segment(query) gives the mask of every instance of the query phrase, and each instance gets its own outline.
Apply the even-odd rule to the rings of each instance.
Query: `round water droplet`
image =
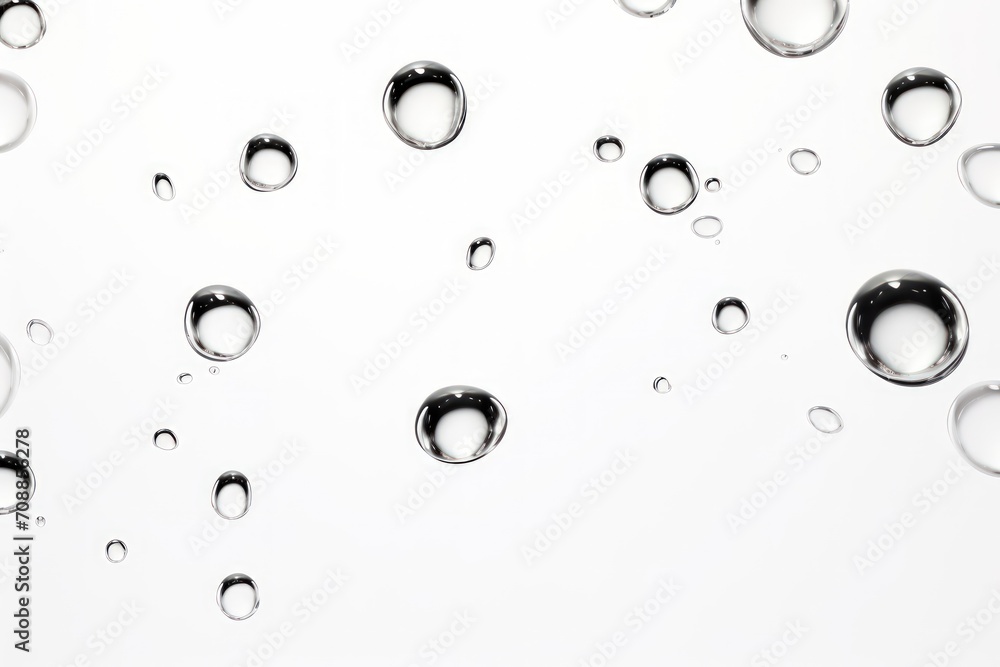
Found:
[[[0,418],[4,415],[13,403],[19,388],[21,376],[21,370],[19,358],[11,342],[4,335],[0,333]]]
[[[1000,208],[1000,144],[982,144],[966,150],[961,156],[958,163],[958,170],[960,179],[963,186],[973,197],[983,204],[996,208]]]
[[[499,444],[505,433],[507,422],[506,412],[502,404],[489,392],[470,386],[450,386],[429,395],[420,408],[416,421],[416,436],[419,444],[430,456],[442,462],[458,464],[474,461],[488,454]]]
[[[649,208],[658,213],[666,215],[676,214],[686,209],[696,200],[700,187],[700,180],[693,166],[687,159],[675,154],[663,154],[649,161],[642,171],[640,179],[640,189],[643,200]]]
[[[734,334],[740,331],[748,324],[750,316],[749,306],[742,300],[735,297],[726,297],[718,302],[713,310],[712,319],[713,327],[720,333],[728,335]]]
[[[17,147],[25,141],[33,128],[36,119],[37,109],[35,96],[29,85],[19,76],[11,72],[0,70],[0,153],[9,151]]]
[[[198,354],[213,361],[225,362],[239,358],[249,350],[257,339],[260,329],[260,317],[255,305],[244,293],[232,287],[221,285],[215,285],[201,289],[190,299],[185,316],[185,330],[189,343]]]
[[[212,506],[220,517],[229,520],[235,520],[243,517],[249,511],[252,500],[252,493],[250,481],[244,474],[237,471],[228,471],[220,476],[215,483],[212,490]]]
[[[721,220],[714,216],[703,216],[694,220],[691,227],[694,234],[702,238],[714,238],[723,231],[723,224]]]
[[[209,373],[213,375],[217,375],[221,372],[220,371],[219,367],[215,366],[213,366],[209,368]]]
[[[609,135],[605,135],[596,140],[593,148],[594,154],[599,161],[608,163],[615,162],[623,156],[624,152],[624,144],[619,138]]]
[[[955,370],[965,355],[969,337],[969,325],[965,310],[955,293],[937,278],[916,271],[896,270],[877,275],[864,284],[854,296],[847,318],[847,333],[849,342],[856,355],[870,371],[888,381],[902,385],[919,386],[937,382]]]
[[[177,378],[177,382],[183,385],[190,384],[193,380],[193,376],[188,373],[181,373]]]
[[[0,42],[6,46],[15,49],[22,49],[31,47],[39,43],[45,34],[46,26],[44,15],[38,4],[32,0],[1,0],[0,5]]]
[[[667,12],[676,4],[676,0],[615,0],[616,4],[625,11],[634,16],[642,18],[652,18],[663,15]]]
[[[33,473],[27,461],[10,452],[0,451],[0,516],[8,515],[20,511],[27,511],[24,501],[17,498],[18,492],[27,491],[29,502],[32,498],[35,488],[35,481]],[[27,481],[28,489],[19,489],[16,484],[20,481]]]
[[[1000,381],[976,383],[962,391],[951,406],[948,421],[949,432],[952,440],[963,457],[976,469],[993,476],[1000,476],[1000,404]]]
[[[153,176],[152,186],[154,194],[160,199],[164,201],[169,201],[173,199],[175,194],[171,179],[165,173],[158,173]]]
[[[741,7],[744,20],[751,34],[758,43],[773,54],[790,58],[809,56],[822,51],[836,40],[846,24],[849,11],[849,0],[741,0]]]
[[[261,134],[252,138],[245,146],[241,156],[240,171],[243,182],[252,189],[259,192],[271,192],[285,187],[293,180],[297,171],[297,155],[292,145],[281,137],[271,134]]]
[[[906,70],[895,76],[886,87],[882,97],[882,115],[887,126],[898,139],[911,146],[928,146],[943,138],[953,127],[961,111],[962,97],[960,90],[955,82],[938,70],[920,67]]]
[[[171,429],[160,429],[153,435],[153,444],[157,447],[168,452],[174,449],[178,446],[178,441],[177,437]]]
[[[35,522],[38,527],[43,527],[46,525],[46,521],[45,517],[41,516],[37,516]]]
[[[29,340],[35,344],[43,346],[47,345],[51,342],[54,335],[54,331],[50,325],[44,321],[39,319],[32,319],[27,325],[26,330]]]
[[[108,560],[112,563],[120,563],[124,561],[127,556],[128,552],[127,546],[120,540],[116,539],[109,542],[106,547],[105,553]]]
[[[383,111],[386,122],[399,139],[413,148],[427,150],[440,148],[455,140],[463,128],[467,111],[467,102],[465,92],[460,80],[448,67],[432,61],[421,61],[409,64],[398,71],[392,78],[386,88],[383,100]]]
[[[788,163],[794,172],[801,175],[810,175],[815,173],[821,168],[821,160],[817,153],[810,149],[806,148],[797,148],[790,152],[788,156]]]
[[[667,378],[661,376],[654,380],[653,387],[655,391],[661,394],[667,394],[672,390],[672,386]]]
[[[230,619],[239,621],[249,619],[259,609],[259,590],[254,580],[246,574],[237,573],[226,577],[219,586],[217,593],[217,603],[221,611]]]
[[[706,180],[705,183],[705,190],[711,193],[716,193],[720,191],[722,186],[721,181],[717,178],[713,177]]]
[[[782,354],[780,358],[784,361],[789,359],[787,358],[789,358],[787,354]]]
[[[495,254],[495,245],[493,241],[486,237],[481,237],[474,240],[469,246],[466,259],[468,268],[475,270],[482,270],[489,266],[493,259]]]
[[[821,406],[817,406],[810,409],[808,413],[808,418],[813,427],[819,431],[826,434],[834,434],[840,432],[844,426],[843,421],[839,414],[834,410],[830,408]]]

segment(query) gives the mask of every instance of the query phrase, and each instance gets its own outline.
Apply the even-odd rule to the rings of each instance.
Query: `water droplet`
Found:
[[[720,240],[716,240],[715,243],[715,245],[720,245],[721,243],[721,241]]]
[[[26,480],[28,484],[28,501],[30,501],[35,489],[35,481],[33,472],[25,459],[20,458],[13,453],[0,450],[0,471],[7,471],[0,475],[0,516],[8,515],[20,511],[27,511],[26,506],[18,504],[25,502],[17,500],[17,493],[26,489],[18,489],[16,485],[19,480]]]
[[[219,367],[215,366],[213,366],[209,368],[209,373],[213,375],[217,375],[221,372],[220,371]]]
[[[790,152],[788,156],[788,163],[794,172],[801,175],[810,175],[815,173],[821,168],[821,160],[817,153],[810,149],[806,148],[797,148]]]
[[[156,173],[153,178],[152,186],[154,194],[160,199],[164,201],[169,201],[173,199],[175,194],[171,179],[165,173]]]
[[[714,238],[723,231],[723,224],[721,220],[714,216],[703,216],[694,220],[691,227],[694,234],[702,238]]]
[[[288,185],[297,173],[297,155],[292,145],[281,137],[271,134],[261,134],[252,138],[243,149],[240,165],[240,171],[243,182],[252,189],[259,192],[269,192],[278,190]]]
[[[905,70],[892,79],[886,87],[882,97],[882,115],[887,126],[898,139],[911,146],[928,146],[943,138],[953,127],[961,111],[962,95],[956,83],[940,71],[922,67]]]
[[[221,583],[217,592],[217,603],[221,611],[230,619],[240,621],[250,618],[259,609],[259,592],[256,582],[246,574],[236,573],[225,578]]]
[[[712,319],[713,327],[720,333],[728,335],[734,334],[740,331],[748,324],[750,316],[749,306],[742,300],[735,297],[726,297],[718,302],[713,310]]]
[[[219,476],[212,489],[212,506],[220,517],[229,520],[235,520],[241,518],[249,511],[252,500],[252,493],[250,481],[244,474],[237,471],[229,471]]]
[[[667,394],[672,390],[672,386],[667,378],[661,376],[654,380],[653,387],[655,391],[661,394]]]
[[[11,342],[4,335],[0,333],[0,418],[4,415],[13,403],[19,388],[21,376],[21,370],[19,358]],[[5,376],[7,381],[2,381]]]
[[[41,516],[37,516],[35,522],[38,527],[43,527],[46,525],[46,521],[45,517]]]
[[[871,372],[895,384],[915,386],[931,384],[944,378],[954,370],[964,357],[969,337],[969,325],[965,310],[955,293],[937,278],[916,271],[896,270],[874,276],[861,287],[854,297],[847,316],[847,331],[849,343],[856,355]]]
[[[744,20],[751,34],[758,43],[773,54],[788,58],[803,57],[818,53],[834,42],[843,30],[849,14],[849,0],[741,0],[741,7]]]
[[[36,119],[37,109],[35,95],[26,81],[12,72],[0,70],[0,154],[9,151],[17,147],[25,141],[33,128]]]
[[[676,0],[615,0],[616,4],[625,11],[634,16],[642,18],[652,18],[663,15],[667,12],[676,4]]]
[[[465,463],[477,460],[489,453],[498,445],[505,433],[507,422],[506,412],[502,404],[489,392],[470,386],[450,386],[442,389],[428,396],[421,406],[416,419],[416,435],[419,445],[433,458],[446,463]]]
[[[170,451],[174,449],[178,446],[178,441],[177,437],[171,429],[160,429],[153,435],[153,444],[157,447],[163,450]]]
[[[421,61],[409,64],[398,71],[392,78],[386,88],[383,100],[383,111],[386,122],[399,139],[413,148],[427,150],[440,148],[455,140],[463,128],[467,111],[467,102],[464,89],[458,77],[448,67],[432,61]]]
[[[249,350],[257,339],[260,329],[260,317],[255,305],[244,293],[232,287],[221,285],[215,285],[204,288],[191,297],[185,313],[185,331],[191,347],[200,355],[213,361],[225,362],[239,358]]]
[[[605,135],[596,140],[593,148],[594,154],[599,161],[607,163],[615,162],[623,156],[624,152],[624,144],[619,138],[609,135]]]
[[[124,561],[128,553],[127,546],[121,540],[115,539],[107,543],[105,552],[107,559],[112,563],[120,563]]]
[[[52,327],[44,321],[39,319],[32,319],[27,325],[26,330],[29,340],[34,343],[41,346],[47,345],[51,342],[54,335]]]
[[[789,359],[789,357],[787,354],[783,354],[780,356],[781,360],[785,361]]]
[[[193,376],[188,373],[181,373],[177,378],[177,382],[183,385],[190,384],[193,380]]]
[[[0,43],[13,49],[23,49],[31,47],[39,43],[45,34],[46,24],[43,12],[34,0],[3,0],[0,4]]]
[[[676,214],[688,208],[697,197],[700,187],[700,180],[693,166],[687,159],[675,154],[663,154],[649,161],[643,169],[640,179],[640,189],[643,200],[649,208],[658,213],[666,215]]]
[[[813,427],[819,431],[826,434],[834,434],[840,432],[844,426],[843,421],[839,414],[834,410],[828,407],[817,406],[810,409],[808,413],[808,418]]]
[[[711,193],[716,193],[720,191],[722,186],[721,181],[717,178],[713,177],[705,181],[705,190]]]
[[[484,269],[490,265],[495,255],[495,245],[493,241],[486,237],[481,237],[474,240],[469,246],[466,259],[468,268],[475,270],[480,270]]]
[[[991,207],[1000,208],[1000,144],[982,144],[966,150],[959,159],[958,165],[959,177],[964,188],[978,201]]]
[[[1000,476],[1000,439],[997,434],[1000,423],[997,418],[1000,413],[1000,381],[976,383],[962,391],[952,404],[948,419],[948,427],[951,438],[961,454],[973,467],[989,475]]]

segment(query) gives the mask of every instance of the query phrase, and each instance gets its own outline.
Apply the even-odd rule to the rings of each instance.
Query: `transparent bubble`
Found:
[[[965,151],[961,156],[958,163],[959,178],[963,186],[976,200],[990,207],[1000,208],[1000,144],[981,144]]]
[[[702,238],[713,238],[719,235],[723,230],[723,224],[721,220],[714,216],[703,216],[694,220],[691,227],[694,234]]]
[[[172,430],[168,429],[160,429],[153,435],[153,443],[157,448],[168,451],[175,449],[178,445],[178,438]]]
[[[230,619],[240,621],[248,619],[258,610],[260,601],[259,591],[256,582],[246,574],[237,573],[226,577],[221,583],[217,592],[217,603],[221,611]]]
[[[0,450],[0,516],[8,515],[20,511],[27,512],[27,505],[17,499],[18,491],[28,491],[28,502],[33,497],[35,486],[35,479],[31,468],[26,459],[20,458],[13,453]],[[28,489],[18,489],[16,485],[19,480],[27,481]]]
[[[720,333],[729,335],[737,333],[748,325],[750,314],[749,306],[742,300],[735,297],[726,297],[718,302],[713,310],[712,319],[713,328]]]
[[[808,418],[812,426],[822,433],[833,434],[840,432],[844,426],[841,416],[832,408],[820,406],[812,407],[808,412]]]
[[[624,154],[624,144],[619,138],[610,135],[606,135],[598,138],[595,142],[593,149],[595,157],[602,162],[610,163],[615,162],[621,158]]]
[[[383,101],[383,112],[386,122],[399,139],[411,147],[422,150],[430,150],[443,147],[456,139],[463,128],[467,112],[467,102],[465,92],[460,80],[448,67],[432,61],[418,61],[403,67],[392,77],[385,91]]]
[[[23,143],[30,134],[36,120],[37,108],[34,92],[24,79],[14,73],[0,70],[0,153],[10,151]]]
[[[490,239],[486,237],[481,237],[474,240],[470,245],[467,251],[466,262],[469,269],[476,270],[481,270],[487,268],[493,260],[496,248],[494,242]]]
[[[651,210],[664,215],[673,215],[686,209],[696,200],[700,187],[700,181],[693,165],[686,159],[676,154],[663,154],[649,161],[644,168],[640,177],[640,190],[643,200]]]
[[[32,0],[1,0],[0,5],[0,42],[11,49],[23,49],[31,47],[39,43],[46,33],[46,22],[41,8]]]
[[[974,384],[962,391],[952,404],[948,419],[949,434],[962,456],[976,469],[993,476],[1000,476],[1000,381],[992,381]]]
[[[228,471],[220,476],[216,481],[212,490],[212,507],[220,517],[229,520],[234,520],[244,517],[249,510],[252,502],[252,492],[250,482],[246,475],[237,471]]]
[[[940,140],[951,130],[958,118],[962,105],[962,95],[956,83],[940,71],[929,68],[919,67],[906,70],[898,74],[886,87],[882,97],[882,113],[884,121],[889,129],[901,141],[912,146],[928,146]]]
[[[185,313],[185,331],[191,347],[200,355],[213,361],[225,362],[240,358],[252,347],[260,332],[260,316],[254,304],[243,292],[229,286],[215,285],[204,288],[191,297]]]
[[[54,335],[54,331],[50,325],[44,321],[39,319],[32,319],[27,325],[26,330],[29,340],[34,343],[41,346],[47,345],[51,342]]]
[[[810,149],[806,148],[797,148],[790,152],[788,156],[788,163],[794,172],[801,175],[810,175],[815,173],[821,168],[821,160],[817,153]]]
[[[803,57],[818,53],[834,42],[845,27],[849,11],[849,0],[741,0],[741,8],[744,20],[751,34],[758,43],[773,54],[789,58]]]
[[[416,419],[416,435],[419,445],[433,458],[446,463],[467,463],[481,458],[492,451],[503,438],[507,424],[506,412],[502,404],[489,392],[470,386],[450,386],[442,389],[428,396],[421,406]]]
[[[277,135],[269,134],[261,134],[252,138],[243,149],[240,164],[240,171],[243,182],[252,189],[259,192],[270,192],[284,188],[293,180],[297,172],[297,154],[290,143]]]
[[[112,563],[120,563],[124,561],[128,553],[127,547],[123,541],[116,539],[109,541],[106,546],[105,553],[108,560]]]
[[[156,173],[153,178],[152,186],[154,194],[160,199],[164,201],[169,201],[173,199],[175,194],[171,179],[165,173]]]
[[[615,0],[616,4],[626,12],[634,16],[641,18],[652,18],[663,15],[667,12],[676,4],[676,0]]]

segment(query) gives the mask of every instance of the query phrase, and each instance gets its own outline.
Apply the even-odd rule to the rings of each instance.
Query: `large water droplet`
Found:
[[[165,173],[156,173],[153,178],[152,186],[154,194],[160,199],[164,201],[169,201],[173,199],[175,194],[171,179]]]
[[[506,412],[502,404],[489,392],[470,386],[450,386],[442,389],[428,396],[421,406],[416,419],[416,436],[419,444],[429,455],[442,462],[458,464],[474,461],[486,455],[498,445],[505,433],[507,422]]]
[[[726,297],[718,302],[713,310],[712,317],[713,327],[720,333],[728,335],[734,334],[746,327],[750,318],[750,310],[746,303],[741,299],[734,297]]]
[[[898,139],[911,146],[928,146],[943,138],[953,127],[961,111],[962,95],[956,83],[940,71],[934,69],[920,67],[906,70],[895,76],[886,87],[882,97],[882,115],[887,126]]]
[[[742,0],[741,7],[744,20],[751,34],[759,44],[769,51],[779,56],[792,58],[812,55],[823,50],[836,40],[846,24],[849,11],[849,0]]]
[[[412,63],[402,68],[392,77],[385,91],[383,101],[383,111],[386,122],[399,139],[411,147],[423,150],[437,149],[454,141],[463,128],[467,111],[467,102],[464,89],[458,77],[448,67],[432,61],[421,61]]]
[[[279,136],[271,134],[261,134],[252,138],[245,146],[241,156],[240,169],[241,177],[245,184],[255,191],[264,192],[276,191],[288,185],[297,173],[297,155],[291,144]]]
[[[694,220],[691,227],[694,234],[702,238],[714,238],[723,231],[723,224],[721,220],[714,216],[703,216]]]
[[[788,156],[788,161],[789,165],[795,173],[802,175],[810,175],[816,173],[819,169],[821,165],[821,159],[815,151],[807,148],[797,148],[790,152]]]
[[[593,150],[595,156],[599,161],[609,163],[615,162],[621,158],[624,154],[624,144],[619,138],[610,135],[606,135],[598,138],[595,142]]]
[[[1000,381],[976,383],[962,391],[951,406],[948,422],[950,436],[961,454],[973,467],[985,473],[1000,477]]]
[[[51,342],[54,335],[52,327],[44,321],[39,319],[32,319],[27,325],[26,330],[29,340],[35,344],[43,346],[47,345]]]
[[[0,516],[8,515],[19,511],[23,512],[27,511],[27,501],[18,500],[17,493],[21,491],[28,491],[28,501],[30,501],[35,489],[35,481],[33,473],[26,459],[20,458],[10,452],[0,450]],[[28,489],[20,489],[16,487],[19,480],[27,481]]]
[[[642,171],[640,178],[640,189],[643,200],[649,208],[658,213],[666,215],[676,214],[688,208],[697,197],[700,187],[700,181],[693,165],[686,159],[676,154],[662,154],[649,161]]]
[[[241,518],[248,512],[252,502],[252,492],[250,482],[246,475],[237,471],[229,471],[219,476],[212,489],[212,506],[220,517],[229,520],[235,520]]]
[[[29,85],[19,76],[11,72],[0,70],[0,153],[9,151],[17,147],[27,139],[35,123],[37,112],[35,95]]]
[[[676,4],[676,0],[615,0],[616,4],[628,13],[634,16],[642,18],[652,18],[663,15],[668,11]]]
[[[112,563],[120,563],[124,561],[128,553],[127,547],[123,541],[116,539],[112,540],[106,545],[105,554],[108,560]]]
[[[239,621],[248,619],[259,609],[259,590],[254,580],[246,574],[237,573],[226,577],[219,586],[217,593],[217,603],[221,611],[230,619]]]
[[[958,163],[959,177],[964,188],[978,201],[991,207],[1000,208],[1000,144],[982,144],[966,150],[961,156]]]
[[[178,441],[177,437],[173,431],[169,429],[160,429],[153,435],[153,444],[157,447],[163,450],[170,451],[174,449],[178,446]]]
[[[185,316],[185,330],[189,343],[196,352],[207,359],[223,362],[239,358],[249,350],[257,339],[260,329],[260,317],[255,305],[244,293],[232,287],[221,285],[215,285],[201,289],[190,299]]]
[[[21,370],[19,358],[11,342],[4,335],[0,333],[0,418],[4,415],[13,403],[19,388],[21,376]]]
[[[15,49],[22,49],[31,47],[40,42],[46,31],[46,24],[43,12],[34,0],[3,0],[0,4],[0,42],[6,46]]]
[[[969,337],[969,325],[965,310],[955,293],[938,279],[918,271],[894,270],[877,275],[865,283],[854,296],[847,317],[847,333],[849,342],[856,355],[870,371],[886,380],[897,384],[915,386],[931,384],[944,378],[955,369],[964,357]]]
[[[466,260],[468,268],[475,270],[482,270],[489,266],[493,260],[495,253],[495,245],[493,241],[486,237],[481,237],[474,240],[468,248]]]
[[[810,409],[808,413],[808,418],[813,427],[819,431],[826,434],[834,434],[840,432],[844,426],[843,421],[839,414],[831,408],[822,406],[817,406]]]

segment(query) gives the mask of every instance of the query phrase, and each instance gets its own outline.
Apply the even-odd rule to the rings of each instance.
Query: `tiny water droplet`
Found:
[[[782,354],[780,358],[784,361],[789,359],[789,356],[786,354]]]
[[[419,445],[433,458],[446,463],[467,463],[481,458],[495,449],[503,437],[507,426],[507,417],[505,409],[498,399],[488,392],[474,387],[462,385],[444,388],[428,396],[419,409],[416,421],[416,435]]]
[[[958,166],[960,180],[963,186],[976,200],[990,207],[1000,208],[1000,144],[981,144],[965,151],[959,159]]]
[[[399,139],[411,147],[422,150],[431,150],[443,147],[455,140],[463,128],[467,112],[467,103],[464,87],[455,73],[444,65],[431,61],[418,61],[403,67],[392,77],[385,90],[383,101],[383,112],[386,122]],[[407,93],[413,96],[402,103]]]
[[[713,177],[705,181],[705,190],[711,193],[716,193],[720,191],[722,186],[721,181],[717,178]]]
[[[721,220],[714,216],[703,216],[693,220],[691,228],[693,233],[701,238],[713,238],[719,235],[723,230],[723,224]]]
[[[662,376],[660,376],[654,380],[653,387],[655,391],[661,394],[665,394],[669,393],[673,389],[668,379]]]
[[[252,502],[252,493],[251,484],[246,475],[237,471],[229,471],[219,476],[212,488],[212,507],[220,517],[229,520],[234,520],[244,517],[249,510]]]
[[[269,134],[261,134],[252,138],[245,146],[241,155],[240,170],[242,180],[250,188],[259,192],[272,192],[283,188],[291,182],[297,173],[297,154],[290,143],[277,135]]]
[[[209,368],[209,373],[213,375],[217,375],[221,372],[220,371],[219,367],[215,366],[213,366]]]
[[[795,58],[813,55],[825,49],[837,39],[846,24],[849,12],[849,0],[759,0],[741,0],[741,7],[743,18],[751,34],[758,43],[773,54],[788,58]]]
[[[178,446],[178,441],[177,437],[171,429],[160,429],[153,435],[153,444],[157,447],[168,452],[174,449]]]
[[[34,0],[3,0],[0,4],[0,42],[11,49],[23,49],[31,47],[39,43],[46,33],[46,22],[42,10]]]
[[[474,240],[468,248],[466,260],[468,268],[475,270],[482,270],[489,266],[493,260],[495,253],[495,245],[493,241],[486,237],[481,237]]]
[[[952,404],[948,419],[948,427],[951,438],[960,453],[974,468],[989,475],[1000,476],[1000,438],[997,434],[1000,426],[997,416],[1000,415],[1000,381],[990,381],[972,385],[961,392]]]
[[[633,16],[641,18],[652,18],[660,16],[666,13],[676,4],[676,0],[615,0],[616,4],[626,12]]]
[[[127,546],[121,540],[115,539],[109,542],[106,546],[105,553],[108,560],[112,563],[121,563],[127,557],[128,551]]]
[[[919,147],[931,145],[945,136],[957,121],[962,105],[962,95],[956,83],[940,71],[929,68],[920,67],[905,70],[892,79],[885,89],[882,98],[882,113],[884,121],[892,133],[901,141],[909,145]]]
[[[41,516],[37,516],[35,522],[38,527],[43,527],[46,525],[46,521],[45,517]]]
[[[190,384],[193,380],[193,376],[188,373],[181,373],[177,378],[177,382],[183,385]]]
[[[260,601],[259,591],[256,582],[246,574],[236,573],[225,578],[221,583],[217,591],[217,603],[221,611],[230,619],[240,621],[248,619],[258,610]]]
[[[607,135],[598,138],[595,142],[593,149],[595,157],[601,162],[610,163],[615,162],[621,158],[624,154],[624,144],[618,137]]]
[[[801,175],[810,175],[815,173],[821,168],[821,159],[815,151],[807,148],[797,148],[790,152],[788,156],[788,163],[794,172]]]
[[[1,477],[3,481],[0,485],[0,516],[8,515],[17,512],[20,501],[16,495],[20,492],[27,491],[29,502],[32,498],[35,488],[35,481],[33,473],[26,459],[20,458],[16,454],[5,451],[0,451],[0,470],[8,470],[13,472],[15,476],[5,475]],[[28,485],[27,489],[18,489],[16,485],[18,480],[26,480]]]
[[[164,201],[169,201],[173,199],[175,194],[171,179],[165,173],[158,173],[153,176],[152,186],[154,194],[160,199]]]
[[[34,343],[41,346],[47,345],[51,342],[54,335],[54,331],[50,325],[44,321],[39,319],[32,319],[27,325],[26,330],[29,340]]]
[[[693,165],[686,159],[676,154],[662,154],[649,161],[641,172],[640,181],[640,190],[643,200],[650,209],[660,214],[669,215],[678,213],[686,209],[696,200],[700,187],[700,181]]]
[[[726,297],[718,302],[713,310],[712,317],[712,326],[720,333],[728,335],[738,333],[748,324],[750,317],[750,309],[744,301],[735,297]]]
[[[257,339],[260,331],[260,316],[254,304],[243,292],[225,285],[213,285],[200,290],[191,297],[185,313],[185,331],[189,344],[199,355],[213,361],[224,362],[239,358],[249,350]]]
[[[37,110],[36,98],[33,91],[24,79],[12,72],[0,70],[0,153],[10,151],[24,142],[30,134],[36,120]]]
[[[21,376],[21,368],[19,358],[11,342],[4,335],[0,333],[0,418],[6,413],[11,406],[18,392]]]
[[[807,416],[812,426],[822,433],[829,434],[834,434],[840,432],[844,426],[843,421],[839,414],[831,408],[822,406],[817,406],[810,409]]]

